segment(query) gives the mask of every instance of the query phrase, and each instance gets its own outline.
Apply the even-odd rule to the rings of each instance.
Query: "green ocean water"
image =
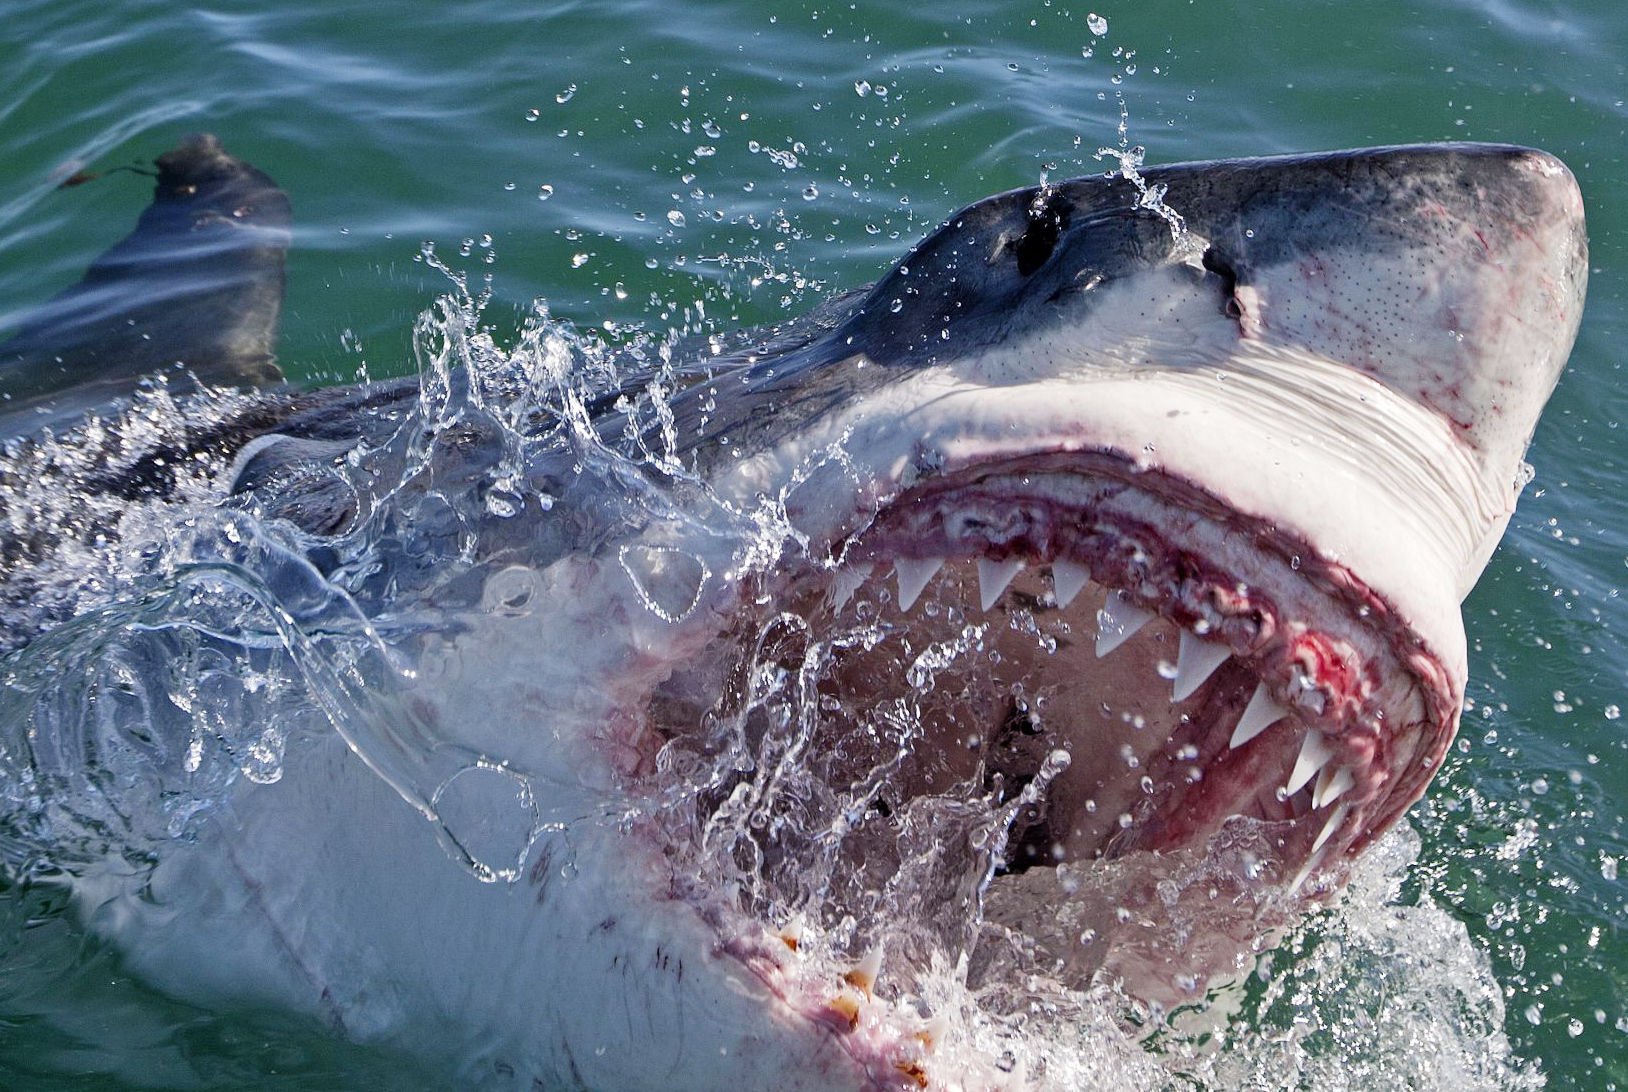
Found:
[[[411,325],[448,282],[421,259],[424,245],[494,293],[487,316],[501,332],[542,297],[555,317],[617,337],[701,323],[722,328],[771,320],[873,277],[958,206],[999,189],[1106,169],[1096,149],[1140,144],[1151,162],[1441,139],[1495,140],[1542,146],[1573,166],[1588,202],[1593,273],[1580,343],[1529,455],[1537,473],[1509,535],[1465,609],[1472,646],[1470,701],[1455,754],[1412,820],[1424,843],[1401,899],[1445,908],[1462,925],[1505,996],[1504,1030],[1524,1071],[1565,1090],[1628,1087],[1628,891],[1619,877],[1628,808],[1628,616],[1619,593],[1628,571],[1628,492],[1621,365],[1628,325],[1624,284],[1628,175],[1628,6],[1617,0],[1426,0],[1206,2],[980,3],[380,3],[304,0],[277,5],[11,0],[0,13],[0,334],[23,309],[74,281],[145,204],[149,180],[126,172],[59,190],[66,175],[149,161],[186,131],[210,130],[283,184],[297,215],[280,357],[293,378],[320,383],[411,373]],[[124,985],[110,953],[78,951],[60,915],[0,893],[0,1088],[381,1087],[413,1083],[411,1069],[262,1017],[239,1023],[157,1006]],[[55,989],[69,951],[79,983],[103,981],[112,1000],[76,1026],[66,1012],[85,997]],[[184,1074],[171,1063],[176,1043],[192,1063]],[[1349,1085],[1377,1076],[1352,1061]]]

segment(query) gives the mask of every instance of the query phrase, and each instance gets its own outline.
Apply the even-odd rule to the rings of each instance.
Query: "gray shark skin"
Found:
[[[1576,334],[1587,276],[1582,201],[1568,169],[1544,152],[1489,145],[1424,146],[1157,167],[1000,194],[963,209],[875,283],[774,329],[596,353],[542,320],[504,350],[456,296],[420,323],[418,379],[327,391],[143,388],[68,429],[61,424],[160,363],[218,383],[268,380],[285,215],[248,250],[211,242],[187,265],[194,216],[160,217],[178,176],[205,162],[260,186],[256,208],[287,208],[265,177],[198,137],[163,159],[158,198],[136,233],[69,292],[0,352],[72,366],[5,365],[21,406],[0,419],[0,607],[6,634],[0,693],[0,862],[18,882],[67,885],[83,925],[153,987],[197,1004],[289,1009],[351,1038],[420,1056],[457,1084],[525,1088],[1007,1088],[1071,1084],[1058,1026],[1089,1018],[1102,991],[1156,1019],[1236,976],[1424,791],[1455,731],[1468,668],[1459,606],[1497,543],[1528,473],[1521,457]],[[82,308],[162,333],[160,358],[101,346]],[[176,278],[205,303],[142,311],[150,287]]]

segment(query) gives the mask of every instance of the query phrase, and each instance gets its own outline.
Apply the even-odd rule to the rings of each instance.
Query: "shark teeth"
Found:
[[[1286,800],[1307,789],[1312,812],[1323,819],[1307,856],[1289,886],[1295,892],[1322,867],[1326,847],[1348,820],[1355,805],[1345,797],[1357,787],[1358,768],[1335,762],[1338,749],[1321,730],[1307,726],[1279,799]],[[1232,647],[1212,633],[1202,635],[1180,626],[1171,701],[1181,704],[1195,695],[1233,655]],[[1121,590],[1109,590],[1097,614],[1096,657],[1106,657],[1159,617]],[[864,1002],[872,998],[881,969],[882,953],[878,946],[843,974],[838,994],[829,1003],[833,1016],[855,1028]],[[1228,750],[1241,748],[1293,713],[1295,707],[1274,697],[1264,680],[1254,688],[1230,736]],[[979,602],[984,613],[994,609],[1032,558],[975,558]],[[926,587],[946,569],[946,557],[898,558],[893,563],[900,609],[907,612],[918,602]],[[1091,569],[1076,561],[1060,558],[1050,561],[1052,601],[1057,608],[1067,608],[1091,585]],[[827,595],[839,611],[874,571],[868,563],[838,575]],[[1319,713],[1324,696],[1300,673],[1288,684],[1295,704]],[[802,920],[793,920],[776,934],[793,953],[799,951],[803,929]],[[922,1041],[929,1046],[936,1036],[924,1033]]]
[[[805,931],[805,922],[801,916],[797,915],[790,919],[775,935],[793,952],[797,952],[800,948]]]
[[[1343,822],[1349,812],[1350,806],[1348,802],[1339,806],[1332,814],[1322,828],[1313,843],[1311,852],[1315,856],[1323,847]]]
[[[839,568],[833,577],[832,583],[827,592],[827,598],[832,610],[839,612],[850,602],[857,591],[869,578],[872,572],[872,565],[866,564]]]
[[[845,987],[827,1002],[827,1008],[834,1017],[845,1023],[850,1031],[858,1028],[864,1000],[859,993],[850,988]]]
[[[1350,818],[1355,803],[1346,797],[1357,787],[1359,768],[1334,761],[1339,750],[1322,731],[1308,725],[1278,799],[1286,801],[1305,790],[1310,797],[1310,811],[1322,819],[1307,856],[1289,885],[1296,892],[1323,866],[1327,846]],[[1244,747],[1303,705],[1311,713],[1320,712],[1325,696],[1301,672],[1288,683],[1294,706],[1274,697],[1265,681],[1257,682],[1231,733],[1228,750]],[[1232,647],[1213,633],[1200,634],[1179,626],[1171,695],[1172,703],[1183,703],[1198,693],[1233,655]],[[1096,614],[1095,654],[1100,659],[1119,648],[1160,615],[1136,603],[1124,590],[1105,589],[1107,594]],[[838,994],[829,1002],[833,1016],[853,1027],[858,1025],[862,1004],[871,999],[881,970],[882,952],[877,947],[843,974]],[[984,613],[993,610],[1033,558],[966,558],[976,564],[979,602]],[[918,602],[924,590],[946,567],[947,557],[898,558],[893,562],[900,610],[908,611]],[[1076,601],[1091,583],[1091,569],[1076,561],[1060,558],[1050,561],[1052,602],[1063,609]],[[871,576],[872,566],[864,565],[838,575],[827,596],[839,610]],[[794,919],[777,936],[793,953],[799,950],[803,922]],[[930,1044],[935,1036],[925,1035],[923,1044]]]
[[[1104,657],[1126,641],[1154,618],[1154,614],[1133,603],[1120,592],[1116,591],[1107,597],[1103,607],[1098,612],[1099,630],[1095,649],[1097,657]]]
[[[1322,862],[1321,856],[1317,851],[1313,851],[1291,881],[1286,891],[1291,895],[1297,894],[1305,883],[1320,866]]]
[[[1247,743],[1273,724],[1288,714],[1289,710],[1272,698],[1265,684],[1261,683],[1257,686],[1236,727],[1229,744],[1229,749],[1235,749]]]
[[[1334,756],[1335,752],[1320,731],[1309,727],[1293,770],[1285,787],[1285,793],[1291,796],[1305,786]]]
[[[1085,566],[1065,560],[1057,560],[1052,566],[1054,597],[1059,607],[1067,607],[1090,580],[1090,572]]]
[[[1024,566],[1024,561],[1020,558],[1012,558],[1001,561],[994,561],[980,558],[977,562],[982,610],[986,612],[992,608],[1017,574]]]
[[[1232,654],[1228,646],[1219,642],[1204,640],[1184,629],[1180,632],[1177,670],[1173,687],[1173,700],[1179,702],[1192,695]]]
[[[901,610],[909,610],[915,603],[922,591],[943,566],[945,562],[945,558],[934,558],[920,559],[900,558],[895,561],[894,566],[899,588],[899,605]]]
[[[1337,768],[1325,767],[1320,774],[1313,792],[1313,809],[1320,809],[1336,800],[1355,785],[1355,777],[1349,767],[1342,766]]]
[[[859,962],[844,975],[844,982],[860,990],[868,997],[872,995],[876,983],[880,976],[883,960],[882,948],[878,946],[869,950]]]

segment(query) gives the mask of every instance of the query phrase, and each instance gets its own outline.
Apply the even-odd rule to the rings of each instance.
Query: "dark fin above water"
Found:
[[[158,158],[154,198],[133,232],[92,263],[82,280],[30,314],[15,336],[0,346],[0,434],[18,435],[67,421],[133,391],[144,377],[163,372],[172,390],[189,388],[195,382],[253,387],[282,379],[273,354],[284,291],[284,257],[290,238],[291,213],[287,197],[269,176],[227,153],[213,135],[195,135]]]

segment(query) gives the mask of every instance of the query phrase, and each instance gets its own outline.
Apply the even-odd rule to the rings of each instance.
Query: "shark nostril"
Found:
[[[1048,192],[1043,190],[1031,204],[1028,213],[1028,226],[1024,233],[1013,245],[1019,273],[1026,277],[1037,271],[1051,256],[1068,221],[1068,205],[1058,198],[1055,191]]]

